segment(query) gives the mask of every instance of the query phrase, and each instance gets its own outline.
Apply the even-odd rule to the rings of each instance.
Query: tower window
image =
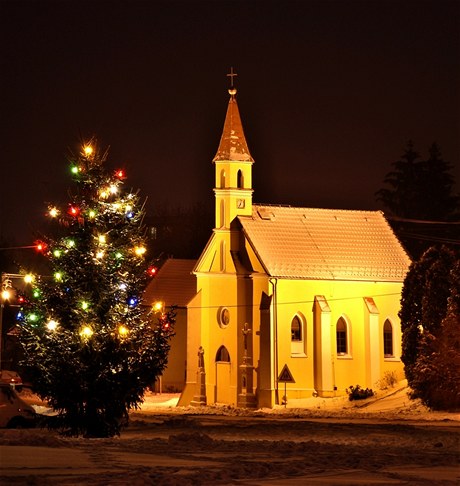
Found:
[[[237,188],[241,189],[242,188],[244,187],[244,183],[243,174],[241,170],[242,169],[239,169],[237,175]]]
[[[226,175],[225,170],[222,170],[220,176],[220,186],[221,188],[225,188],[226,186]]]

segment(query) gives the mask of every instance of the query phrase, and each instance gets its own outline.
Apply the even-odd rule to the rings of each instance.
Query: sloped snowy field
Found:
[[[178,396],[148,394],[141,410],[131,414],[130,425],[119,438],[101,439],[64,438],[46,430],[0,430],[0,484],[5,485],[173,485],[269,485],[273,486],[382,484],[389,485],[416,485],[459,484],[460,415],[429,412],[420,404],[409,401],[405,389],[400,388],[364,402],[348,402],[346,398],[295,400],[290,401],[287,408],[281,407],[271,410],[244,411],[230,407],[182,408],[174,407]]]

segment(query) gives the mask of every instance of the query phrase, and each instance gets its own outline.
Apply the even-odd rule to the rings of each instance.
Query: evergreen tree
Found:
[[[458,259],[451,272],[451,291],[448,304],[446,317],[442,321],[439,331],[434,334],[427,330],[422,332],[420,342],[420,353],[413,370],[414,377],[411,384],[414,398],[420,398],[424,404],[433,409],[442,410],[460,410],[460,263]]]
[[[155,324],[141,307],[143,291],[150,271],[145,259],[144,207],[138,193],[122,191],[125,177],[123,170],[109,171],[104,167],[107,155],[88,143],[77,157],[70,158],[70,169],[76,188],[65,211],[50,205],[48,215],[60,225],[60,236],[46,237],[39,245],[50,264],[52,279],[38,278],[34,283],[32,294],[20,313],[20,338],[25,354],[24,363],[35,390],[59,415],[54,425],[67,434],[101,437],[117,435],[127,421],[129,409],[137,408],[142,401],[145,389],[152,384],[165,367],[174,318],[174,311],[159,315]]]
[[[459,206],[460,198],[454,194],[455,180],[451,173],[452,165],[442,159],[441,152],[437,144],[433,143],[429,150],[429,156],[427,160],[421,160],[419,155],[414,149],[412,142],[409,142],[405,152],[399,161],[393,163],[394,170],[388,173],[383,182],[390,187],[383,188],[376,192],[376,197],[388,212],[389,219],[393,228],[412,257],[417,260],[434,242],[443,242],[448,245],[453,241],[458,241],[458,224],[452,223],[460,218]]]
[[[388,173],[384,179],[384,183],[390,186],[390,189],[384,188],[380,189],[376,194],[377,200],[382,202],[385,207],[394,215],[406,218],[414,218],[419,217],[420,193],[421,169],[420,155],[414,149],[413,143],[409,141],[406,149],[400,160],[393,163],[394,170]]]
[[[419,209],[420,217],[428,220],[441,221],[449,220],[453,216],[460,216],[456,214],[458,211],[459,197],[453,194],[455,182],[454,178],[451,174],[452,164],[443,160],[439,146],[434,142],[429,150],[429,158],[421,163]]]
[[[447,386],[445,380],[441,386],[440,375],[449,380],[443,369],[442,363],[446,356],[450,355],[448,349],[456,344],[451,333],[457,333],[457,342],[459,329],[455,325],[455,319],[458,319],[458,307],[451,306],[448,314],[448,302],[453,299],[454,291],[458,277],[450,270],[459,266],[459,254],[446,247],[437,248],[432,246],[422,257],[419,261],[412,263],[405,280],[402,295],[400,312],[402,335],[402,354],[401,358],[405,366],[405,372],[409,386],[414,390],[414,397],[421,397],[427,405],[432,406],[435,402],[430,397],[440,391],[443,387]],[[458,370],[456,377],[452,374],[452,384],[458,377]],[[433,359],[438,351],[439,359]]]

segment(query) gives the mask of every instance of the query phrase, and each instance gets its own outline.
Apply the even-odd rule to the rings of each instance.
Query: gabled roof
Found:
[[[375,281],[403,281],[409,265],[410,260],[381,211],[340,210],[257,205],[253,205],[252,216],[238,216],[246,237],[260,260],[268,275],[275,277],[301,279],[323,279]]]
[[[229,90],[230,96],[222,134],[218,150],[212,162],[221,161],[235,161],[254,162],[250,154],[244,134],[241,120],[235,96],[237,90],[233,88],[234,89]]]
[[[150,282],[145,291],[144,296],[144,304],[149,306],[158,301],[164,302],[165,306],[172,306],[185,307],[186,305],[196,293],[196,277],[191,273],[197,260],[179,259],[168,259],[160,269],[154,279]]]

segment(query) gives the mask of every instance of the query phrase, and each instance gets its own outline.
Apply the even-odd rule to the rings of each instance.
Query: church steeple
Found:
[[[231,80],[231,86],[229,90],[230,97],[220,143],[216,155],[213,160],[215,168],[216,220],[216,228],[228,228],[235,217],[239,215],[250,215],[252,211],[252,165],[254,161],[249,151],[245,137],[236,99],[237,90],[233,85],[233,77],[237,75],[232,70],[230,74]]]

